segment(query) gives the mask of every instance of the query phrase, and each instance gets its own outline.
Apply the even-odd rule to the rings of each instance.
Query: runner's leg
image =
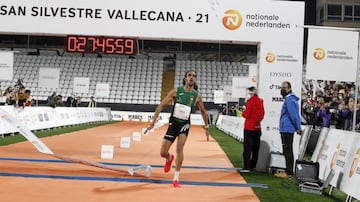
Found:
[[[178,137],[176,151],[176,171],[180,171],[183,161],[184,157],[183,150],[187,137],[187,135],[182,133]]]
[[[163,139],[160,152],[160,156],[167,159],[169,158],[169,152],[168,152],[170,148],[173,143],[173,142],[170,141],[166,139]]]
[[[184,158],[183,150],[187,137],[187,135],[182,133],[178,137],[176,152],[176,166],[173,181],[173,187],[176,188],[181,188],[181,186],[179,182],[180,168],[181,170],[183,160]]]

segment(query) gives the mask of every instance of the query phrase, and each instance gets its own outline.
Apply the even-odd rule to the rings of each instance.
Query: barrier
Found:
[[[56,108],[46,107],[34,107],[16,108],[12,106],[0,106],[3,110],[12,115],[18,120],[31,130],[39,130],[59,127],[71,125],[88,123],[92,122],[103,121],[107,121],[112,120],[112,116],[109,108],[92,108],[80,107],[74,108],[60,107]],[[5,134],[14,133],[19,131],[8,123],[0,119],[0,134]]]
[[[59,127],[77,124],[89,123],[90,122],[114,120],[117,121],[151,122],[154,112],[141,112],[119,111],[112,111],[108,108],[96,108],[78,107],[74,108],[62,107],[55,108],[47,107],[35,107],[15,108],[12,106],[0,106],[5,111],[15,116],[20,121],[26,125],[31,130],[38,130]],[[13,128],[5,122],[0,121],[0,134],[7,134],[17,132],[17,130]],[[201,114],[191,114],[191,125],[204,125],[204,123]],[[171,113],[160,113],[157,122],[168,123]],[[237,126],[242,127],[243,123],[242,123]],[[233,134],[237,134],[234,130]],[[235,130],[242,130],[241,128]],[[231,126],[231,123],[227,124]]]
[[[360,184],[360,133],[356,132],[340,130],[331,128],[323,128],[321,131],[314,151],[311,160],[320,164],[319,173],[319,179],[324,180],[329,174],[332,169],[335,172],[330,184],[347,194],[355,198],[360,199],[360,193],[357,188]],[[220,115],[216,124],[217,128],[238,140],[241,141],[243,137],[243,124],[244,120],[243,118]],[[304,132],[303,136],[295,135],[293,148],[294,154],[294,159],[302,159],[311,133],[311,126],[302,126]],[[261,157],[270,155],[260,155],[259,156],[258,165],[263,163]],[[277,133],[278,137],[274,137],[272,141],[280,140],[280,135]],[[280,147],[278,151],[282,151]],[[264,162],[269,162],[265,160]]]
[[[345,193],[355,198],[360,199],[360,193],[358,188],[360,184],[360,134],[356,132],[333,129],[323,128],[321,132],[314,152],[312,156],[312,160],[316,161],[316,160],[320,163],[319,176],[320,179],[324,180],[332,168],[335,172],[334,176],[330,183],[333,186],[339,189]]]
[[[142,122],[151,122],[154,114],[154,112],[140,112],[122,111],[111,111],[112,116],[114,120],[119,121],[123,121]],[[191,124],[194,125],[204,125],[203,120],[200,114],[191,114]],[[158,121],[164,123],[168,123],[170,115],[172,114],[168,113],[160,113],[158,119]]]
[[[30,130],[25,124],[21,122],[14,116],[6,111],[2,108],[0,108],[0,121],[5,122],[17,129],[18,132],[24,137],[40,152],[68,162],[81,164],[100,168],[107,169],[119,172],[128,173],[132,176],[136,174],[138,176],[149,176],[151,169],[150,167],[150,171],[147,167],[145,174],[137,173],[137,170],[125,170],[111,166],[99,163],[67,156],[66,156],[59,154],[53,153],[50,148],[49,148],[37,137]],[[13,108],[13,110],[18,110],[18,108]],[[142,171],[142,168],[137,169]],[[113,154],[113,149],[112,152]]]
[[[216,125],[218,129],[219,129],[233,137],[238,140],[242,142],[243,140],[243,134],[244,118],[240,117],[228,116],[220,115],[218,118]]]
[[[270,152],[278,152],[282,153],[282,148],[276,145],[281,145],[281,140],[279,132],[271,136],[267,136],[261,135],[261,144],[259,153],[259,157],[256,169],[260,171],[266,172],[268,169],[270,158]],[[218,119],[216,124],[217,128],[228,134],[241,142],[243,141],[244,118],[232,116],[220,115]],[[301,126],[305,133],[303,137],[298,135],[294,135],[293,146],[294,159],[301,158],[305,151],[309,136],[310,130],[309,126]],[[262,129],[262,134],[269,129],[265,128],[267,129]],[[263,149],[268,148],[270,149]]]

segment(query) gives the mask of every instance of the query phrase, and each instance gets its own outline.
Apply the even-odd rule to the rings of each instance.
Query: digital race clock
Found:
[[[136,40],[129,38],[112,37],[98,36],[90,36],[69,35],[67,38],[67,52],[90,53],[102,53],[109,54],[130,55],[134,55],[136,52]]]

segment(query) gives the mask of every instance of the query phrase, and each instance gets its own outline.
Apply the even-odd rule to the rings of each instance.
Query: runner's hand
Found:
[[[144,131],[144,134],[148,134],[146,133],[151,130],[154,126],[154,125],[155,124],[151,123],[148,128]]]
[[[206,140],[209,141],[209,134],[208,129],[205,129],[205,132]]]

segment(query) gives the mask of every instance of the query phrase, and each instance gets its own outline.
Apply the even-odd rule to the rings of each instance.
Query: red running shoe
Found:
[[[181,185],[180,185],[178,180],[174,180],[173,183],[173,187],[176,188],[181,188]]]
[[[166,160],[164,168],[164,172],[166,173],[170,171],[171,169],[172,163],[174,159],[174,155],[172,154],[171,154],[170,159],[170,161],[168,161]]]

